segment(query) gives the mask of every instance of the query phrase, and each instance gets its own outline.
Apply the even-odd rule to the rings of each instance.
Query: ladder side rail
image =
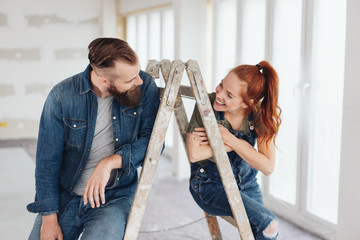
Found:
[[[181,136],[185,150],[187,151],[186,144],[188,121],[183,102],[181,96],[187,97],[193,99],[194,98],[191,87],[185,86],[180,85],[180,87],[174,109],[174,113],[177,121],[177,123]],[[209,216],[208,213],[204,212],[212,240],[223,240],[221,233],[218,222],[216,216]],[[169,74],[170,65],[170,61],[165,59],[161,61],[160,66],[161,71],[165,82],[167,82]],[[161,94],[164,92],[164,88],[159,88]]]
[[[158,165],[158,162],[168,126],[175,103],[177,95],[184,69],[184,63],[179,60],[175,60],[172,64],[169,77],[170,81],[167,82],[164,94],[161,100],[160,105],[153,129],[157,130],[152,132],[148,146],[139,180],[130,212],[128,218],[127,225],[124,236],[124,240],[136,240],[140,228],[146,205],[149,194],[152,186],[152,182]]]
[[[190,80],[195,98],[209,141],[224,187],[233,215],[241,239],[243,240],[254,239],[244,206],[241,197],[239,190],[234,177],[233,173],[224,145],[220,132],[218,128],[214,113],[212,108],[210,102],[197,62],[193,60],[189,60],[186,64],[186,68],[189,80]]]
[[[184,86],[180,85],[180,87],[174,109],[174,113],[177,121],[177,123],[182,139],[185,150],[187,151],[186,144],[188,121],[183,102],[181,96],[187,97],[193,99],[194,97],[190,86]],[[223,240],[221,233],[218,222],[216,216],[209,216],[208,213],[204,212],[212,240]],[[165,59],[161,61],[160,66],[161,71],[165,82],[167,82],[169,74],[170,68],[170,61]],[[164,88],[159,88],[161,95],[164,91]]]
[[[177,121],[177,125],[179,129],[184,147],[186,152],[187,152],[186,144],[187,134],[187,130],[189,122],[187,117],[182,99],[180,95],[180,89],[185,86],[180,86],[180,88],[175,105],[174,109],[174,113]],[[221,240],[223,239],[221,233],[219,225],[216,216],[211,216],[206,212],[204,210],[204,212],[212,240]]]

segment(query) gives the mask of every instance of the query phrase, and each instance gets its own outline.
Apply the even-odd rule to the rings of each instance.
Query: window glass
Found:
[[[307,206],[309,211],[335,224],[337,220],[339,177],[341,137],[342,115],[343,83],[344,79],[345,36],[346,1],[338,0],[316,0],[314,8],[314,19],[312,57],[313,61],[312,76],[309,90],[310,90],[311,105],[309,110],[310,124],[309,158],[308,181],[308,199]]]
[[[236,1],[232,0],[217,1],[217,7],[213,9],[216,11],[215,16],[215,46],[216,46],[214,50],[215,54],[215,67],[216,65],[214,76],[214,86],[217,86],[219,83],[226,75],[235,65],[236,45]]]
[[[276,156],[276,168],[270,179],[270,194],[277,198],[292,204],[296,204],[296,190],[298,147],[298,135],[299,123],[298,121],[300,109],[299,104],[299,87],[300,75],[301,32],[302,0],[276,0],[274,7],[274,24],[272,53],[273,57],[273,65],[279,76],[279,104],[282,109],[282,122],[276,142],[277,147]]]
[[[244,0],[242,14],[243,12],[242,21],[242,32],[240,41],[241,43],[241,62],[237,64],[256,64],[264,59],[265,47],[265,30],[266,4],[265,0]]]

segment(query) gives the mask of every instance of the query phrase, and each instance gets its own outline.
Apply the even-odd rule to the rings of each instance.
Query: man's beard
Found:
[[[135,86],[132,88],[124,92],[121,92],[117,90],[115,86],[111,83],[108,89],[108,92],[118,101],[123,105],[127,107],[134,107],[138,105],[142,98],[142,92],[139,86]]]

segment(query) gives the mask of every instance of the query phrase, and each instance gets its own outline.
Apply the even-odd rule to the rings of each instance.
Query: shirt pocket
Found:
[[[65,143],[70,146],[75,147],[79,147],[84,145],[85,143],[87,128],[88,123],[87,120],[77,119],[63,118],[64,126],[64,135]]]
[[[127,108],[122,110],[122,111],[124,118],[126,133],[132,138],[136,136],[138,132],[138,130],[140,123],[141,115],[143,111],[142,105],[139,106],[135,108]]]

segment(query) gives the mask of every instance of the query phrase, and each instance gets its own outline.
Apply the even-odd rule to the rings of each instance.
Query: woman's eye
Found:
[[[229,93],[228,96],[231,100],[232,98],[232,97]]]

